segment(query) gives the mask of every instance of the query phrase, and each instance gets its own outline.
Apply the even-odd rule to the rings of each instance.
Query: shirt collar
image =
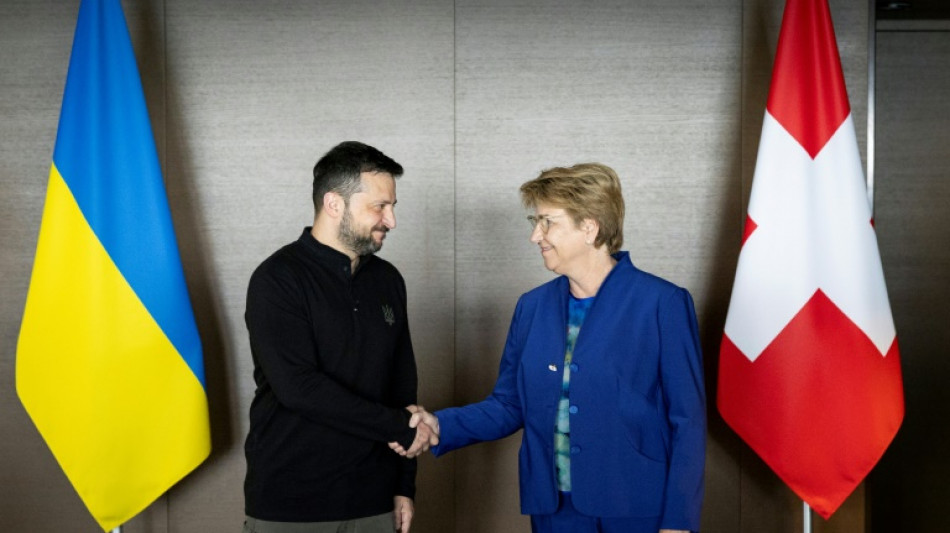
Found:
[[[309,226],[304,228],[302,233],[298,240],[316,259],[330,265],[334,271],[343,272],[348,278],[353,274],[350,272],[351,266],[351,258],[344,253],[318,241],[311,233],[312,227]],[[368,263],[373,260],[374,254],[361,255],[356,270],[358,273]]]

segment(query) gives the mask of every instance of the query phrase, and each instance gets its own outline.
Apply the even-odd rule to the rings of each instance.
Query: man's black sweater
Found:
[[[300,522],[347,520],[391,512],[395,494],[414,498],[416,461],[400,457],[388,448],[387,442],[398,441],[407,449],[416,434],[408,425],[407,405],[416,403],[417,377],[407,318],[405,282],[392,264],[372,255],[362,257],[354,273],[348,256],[318,242],[307,227],[299,239],[274,253],[257,268],[249,283],[245,318],[249,333],[257,388],[250,409],[250,431],[245,444],[247,471],[245,483],[245,511],[248,516],[269,521]]]

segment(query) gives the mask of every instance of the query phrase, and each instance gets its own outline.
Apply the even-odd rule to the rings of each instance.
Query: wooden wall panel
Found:
[[[550,278],[531,243],[516,188],[546,167],[596,160],[614,166],[623,180],[627,205],[626,246],[639,266],[687,287],[695,297],[706,361],[710,421],[704,532],[799,531],[801,503],[719,419],[714,407],[717,353],[735,266],[783,3],[779,0],[501,1],[377,1],[125,0],[124,5],[138,57],[187,277],[205,349],[215,449],[209,461],[128,525],[125,532],[235,531],[243,520],[243,445],[253,384],[243,316],[246,282],[255,265],[312,221],[310,186],[312,164],[329,147],[350,137],[374,144],[407,167],[398,184],[397,224],[381,254],[399,267],[408,281],[413,337],[420,365],[420,399],[432,409],[484,398],[493,382],[516,296]],[[0,434],[0,514],[11,527],[34,532],[97,530],[19,404],[13,385],[15,345],[35,247],[76,13],[74,2],[0,2],[0,205]],[[518,513],[516,437],[476,446],[441,459],[422,458],[415,532],[527,532],[527,520]],[[926,244],[938,237],[940,198],[936,174],[896,175],[912,191],[878,207],[884,254],[916,253],[929,261],[916,270],[901,264],[891,294],[907,354],[927,353],[933,334],[922,325],[941,316],[939,302],[920,295],[939,293],[944,254]],[[861,151],[865,139],[867,3],[831,0]],[[863,530],[864,494],[861,489],[828,524],[817,518],[817,532]],[[935,392],[915,392],[907,401],[942,400]],[[891,122],[897,129],[911,119],[895,112]],[[928,123],[939,129],[941,114],[932,114]],[[908,100],[930,102],[916,92]]]
[[[168,2],[168,96],[169,192],[185,207],[179,226],[194,292],[212,378],[209,383],[216,444],[212,460],[172,493],[173,526],[185,531],[208,531],[227,523],[237,529],[243,518],[243,441],[247,431],[247,411],[253,394],[252,367],[243,318],[246,283],[255,266],[279,247],[295,239],[313,219],[311,189],[313,164],[324,152],[342,140],[357,139],[375,146],[404,165],[406,174],[397,181],[397,225],[380,253],[402,270],[409,290],[411,328],[420,369],[422,402],[444,401],[451,395],[453,334],[453,206],[452,5],[448,2],[229,2]],[[435,473],[425,461],[419,478],[418,529],[436,531],[450,528],[452,471]]]
[[[617,170],[623,182],[627,207],[625,245],[638,265],[691,289],[700,310],[707,352],[718,346],[717,322],[721,323],[732,272],[718,259],[730,260],[737,251],[739,230],[738,203],[740,8],[738,2],[520,2],[492,1],[457,6],[456,158],[458,299],[457,400],[462,404],[481,399],[491,390],[516,296],[550,278],[531,242],[516,189],[546,167],[590,161],[604,162]],[[527,520],[519,516],[516,459],[520,433],[502,442],[481,445],[457,452],[457,532],[528,531]],[[710,444],[713,468],[708,481],[713,506],[707,524],[722,524],[715,509],[734,507],[738,497],[737,468],[723,467],[721,443]]]
[[[902,359],[906,408],[904,424],[869,483],[871,531],[950,531],[950,518],[944,509],[950,494],[946,480],[950,474],[950,431],[945,421],[950,419],[950,389],[945,385],[950,377],[950,334],[947,325],[950,320],[950,208],[950,131],[947,124],[950,113],[950,32],[944,24],[944,31],[909,31],[877,32],[877,109],[875,218]]]

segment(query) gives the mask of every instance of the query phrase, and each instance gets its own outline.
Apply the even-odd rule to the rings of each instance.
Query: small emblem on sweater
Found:
[[[390,306],[383,304],[382,308],[384,319],[388,325],[393,326],[395,322],[395,319],[393,310]]]

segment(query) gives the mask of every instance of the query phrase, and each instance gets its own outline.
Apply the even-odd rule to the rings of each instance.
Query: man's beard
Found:
[[[357,228],[353,227],[352,220],[350,213],[349,208],[345,208],[339,229],[338,236],[341,243],[359,256],[369,255],[378,251],[382,246],[382,242],[377,243],[373,238],[372,232],[378,230],[383,231],[384,235],[388,230],[385,226],[379,226],[372,228],[365,234],[360,234]]]

